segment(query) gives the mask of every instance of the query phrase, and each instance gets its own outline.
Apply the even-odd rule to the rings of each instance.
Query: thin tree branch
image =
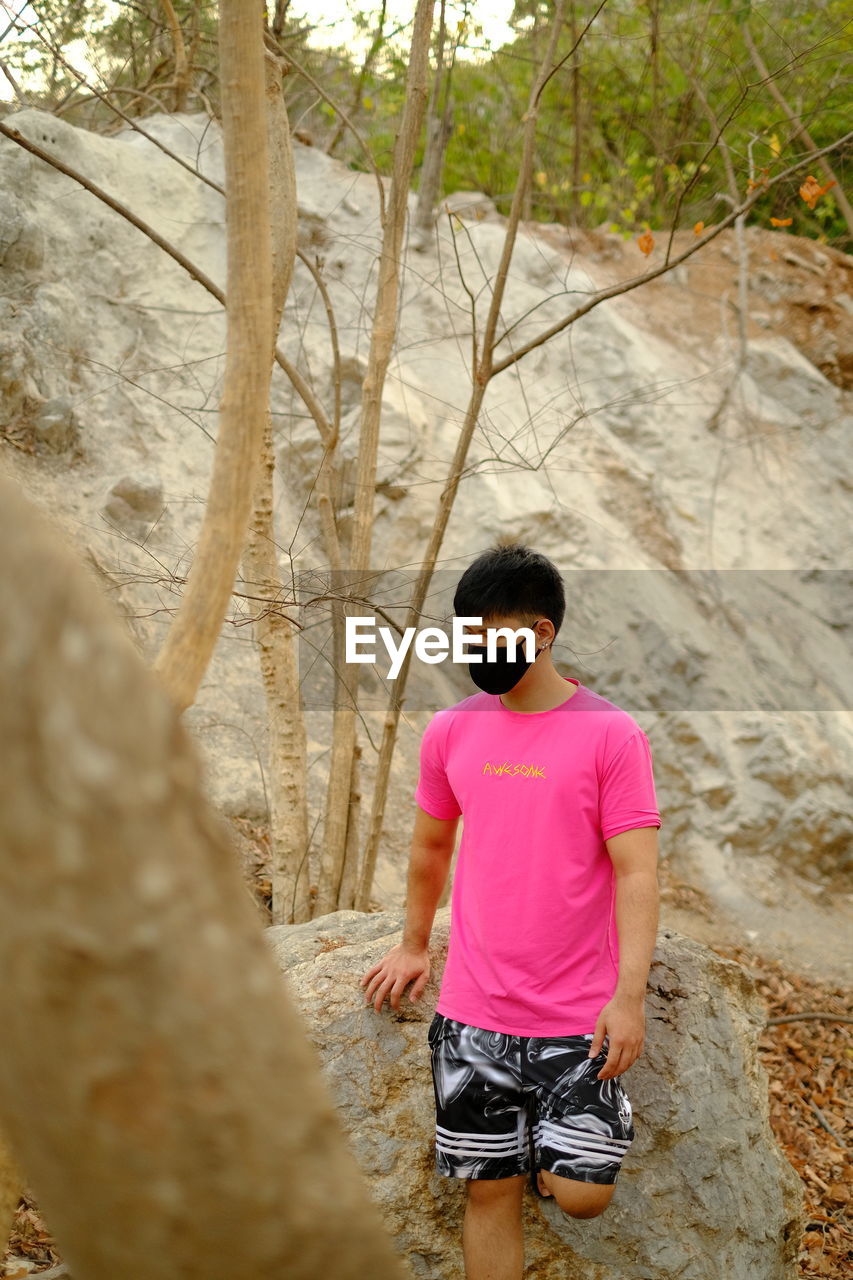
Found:
[[[741,24],[741,31],[751,59],[762,78],[761,84],[765,86],[790,123],[796,135],[800,137],[816,159],[819,153],[816,144],[800,118],[787,101],[776,82],[779,73],[770,73],[754,41],[747,22]],[[823,160],[821,167],[825,175],[836,187],[835,198],[848,226],[848,230],[853,236],[853,209],[831,166]]]
[[[517,362],[530,352],[548,341],[608,298],[624,294],[661,275],[683,262],[715,238],[741,215],[750,209],[768,190],[808,165],[818,156],[830,153],[853,139],[853,130],[818,151],[808,155],[757,188],[739,205],[702,237],[674,258],[665,260],[661,265],[627,281],[619,282],[602,290],[561,320],[520,347],[505,359],[494,364],[491,374],[495,376]]]
[[[170,149],[158,138],[140,126],[134,118],[110,101],[108,94],[123,92],[137,94],[137,89],[124,86],[114,86],[105,92],[100,90],[90,82],[67,61],[60,51],[51,44],[35,24],[33,31],[55,58],[61,63],[65,70],[75,77],[80,85],[85,87],[91,96],[98,99],[131,128],[175,162],[224,196],[224,190],[221,185],[201,172],[182,157]],[[150,95],[144,95],[159,105],[159,101]]]
[[[333,445],[337,445],[341,415],[341,363],[337,324],[330,296],[318,262],[313,262],[303,250],[297,248],[297,256],[312,276],[323,301],[329,328],[332,357],[334,385],[334,415],[333,419],[334,433]]]
[[[853,1025],[853,1017],[824,1011],[807,1011],[792,1014],[775,1016],[766,1020],[765,1026],[778,1025],[795,1021],[812,1019],[839,1022]]]
[[[179,265],[224,307],[226,303],[224,291],[185,255],[130,209],[95,183],[28,139],[17,130],[0,121],[0,132],[65,175],[71,178],[142,232]],[[317,426],[324,444],[328,448],[334,440],[334,432],[317,398],[302,376],[289,361],[280,348],[276,347],[274,353],[276,363],[281,367],[308,409]],[[218,190],[222,190],[217,184],[211,183]]]
[[[521,162],[485,328],[480,356],[474,358],[470,396],[447,481],[440,494],[439,505],[429,537],[420,573],[414,587],[406,625],[417,624],[435,567],[475,427],[492,372],[492,353],[502,298],[526,191],[530,182],[538,107],[544,82],[549,78],[564,17],[566,0],[557,0],[546,52],[531,90],[525,119]],[[412,653],[410,648],[405,657],[387,708],[380,755],[377,764],[370,823],[356,899],[356,908],[367,911],[383,825],[391,762]]]
[[[844,1140],[841,1136],[829,1123],[820,1108],[809,1098],[803,1099],[816,1116],[820,1124],[833,1138],[842,1149],[846,1150],[847,1146]]]
[[[212,472],[199,538],[179,610],[151,666],[181,713],[192,705],[214,650],[251,525],[262,446],[268,419],[271,361],[275,338],[272,298],[273,249],[267,127],[266,82],[263,17],[253,0],[224,0],[220,6],[220,78],[227,199],[227,343],[218,432]]]
[[[365,155],[376,180],[379,196],[380,220],[384,225],[385,213],[385,194],[382,179],[372,153],[362,134],[346,112],[333,100],[319,83],[270,32],[266,32],[267,43],[280,54],[306,82],[310,84],[321,97],[341,118],[357,139]]]
[[[362,389],[352,526],[349,544],[349,568],[363,573],[369,566],[373,532],[376,473],[383,391],[397,330],[402,248],[415,151],[426,107],[428,55],[434,0],[418,0],[415,10],[403,110],[395,144],[388,204],[383,221],[375,305],[366,370]],[[350,802],[357,751],[355,721],[360,671],[358,664],[349,672],[342,653],[346,610],[335,614],[333,640],[337,667],[347,675],[336,677],[336,702],[319,887],[315,913],[353,906],[357,893],[357,849]]]
[[[606,2],[602,0],[564,57],[548,68],[544,64],[531,93],[529,105],[523,119],[533,127],[525,127],[519,175],[507,224],[500,262],[497,270],[490,309],[487,315],[480,360],[474,372],[475,381],[485,386],[499,369],[492,367],[496,332],[525,196],[530,187],[535,141],[535,124],[544,88],[561,65],[573,55]],[[558,4],[554,19],[554,28],[550,47],[554,49],[564,18],[564,5]]]
[[[171,0],[159,0],[165,13],[172,40],[175,66],[172,86],[174,90],[174,110],[179,113],[185,110],[191,72],[191,68],[188,63],[185,43],[183,37],[183,32],[173,4]]]

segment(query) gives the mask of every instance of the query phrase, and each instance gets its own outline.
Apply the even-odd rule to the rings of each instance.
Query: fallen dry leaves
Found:
[[[54,1266],[62,1259],[30,1193],[26,1190],[19,1204],[5,1258],[5,1269],[0,1273],[6,1277],[24,1277]]]
[[[769,1077],[770,1122],[779,1145],[803,1182],[806,1225],[800,1248],[798,1273],[802,1280],[853,1275],[853,1233],[850,1221],[851,1190],[849,1149],[853,1104],[850,1089],[853,1066],[853,1024],[825,1019],[804,1019],[767,1026],[758,1043],[760,1059]],[[750,972],[766,1004],[768,1019],[817,1010],[851,1019],[853,1008],[842,990],[800,976],[763,957],[759,958],[745,949],[715,947],[716,952],[736,960]]]

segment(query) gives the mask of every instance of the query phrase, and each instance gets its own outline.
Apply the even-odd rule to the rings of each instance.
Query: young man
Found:
[[[528,1173],[534,1193],[552,1197],[571,1217],[593,1218],[606,1208],[634,1133],[631,1105],[619,1077],[637,1060],[644,1043],[644,997],[658,924],[657,829],[660,825],[649,744],[644,731],[628,713],[573,678],[559,676],[550,653],[565,613],[564,585],[553,563],[522,545],[485,551],[462,575],[453,600],[456,617],[482,617],[484,626],[465,630],[485,642],[487,627],[532,628],[537,656],[526,662],[524,644],[507,650],[508,636],[498,634],[495,660],[488,663],[485,643],[468,671],[481,691],[433,715],[422,738],[404,936],[360,981],[377,1013],[387,997],[394,1010],[409,983],[412,1002],[421,995],[430,973],[428,944],[435,913],[448,874],[460,815],[464,830],[453,883],[449,948],[435,1015],[428,1032],[436,1106],[436,1162],[439,1173],[468,1180],[462,1244],[467,1280],[520,1280],[523,1271],[522,1196]]]

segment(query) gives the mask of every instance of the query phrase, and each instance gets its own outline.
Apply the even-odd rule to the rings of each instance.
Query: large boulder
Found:
[[[703,284],[736,278],[737,245],[731,227],[678,271],[627,296],[605,300],[498,376],[487,390],[430,589],[424,621],[447,621],[459,572],[473,555],[507,532],[551,557],[564,575],[570,606],[553,654],[558,667],[636,716],[650,738],[662,811],[661,855],[727,929],[760,937],[762,951],[840,985],[853,978],[853,933],[847,894],[853,838],[848,782],[853,751],[853,654],[847,542],[851,485],[850,410],[839,317],[852,310],[844,256],[809,240],[753,228],[755,281],[777,320],[749,338],[746,367],[719,423],[713,417],[732,379],[727,319],[694,304]],[[212,466],[226,345],[224,310],[170,256],[71,178],[0,136],[0,437],[4,464],[98,568],[144,657],[154,662],[173,620],[163,603],[162,569],[180,587],[199,535]],[[389,578],[371,574],[369,597],[390,609],[409,603],[470,397],[471,288],[493,278],[503,253],[504,221],[480,192],[454,192],[441,200],[460,216],[440,216],[422,251],[404,259],[394,369],[384,386],[371,563],[388,567]],[[277,341],[330,414],[339,385],[342,411],[335,490],[341,539],[347,540],[357,477],[359,419],[377,260],[378,191],[375,176],[295,142],[300,247],[321,269],[340,342],[338,362],[314,276],[298,261]],[[106,137],[29,108],[7,115],[5,123],[103,186],[223,287],[226,279],[226,222],[223,196],[195,174],[224,181],[221,126],[206,113],[145,116],[145,137],[130,126]],[[334,705],[332,650],[317,641],[337,579],[326,567],[321,508],[312,496],[324,448],[315,424],[281,368],[274,367],[270,392],[276,455],[276,544],[300,634],[300,682],[306,717],[310,821],[325,813]],[[204,756],[206,793],[228,818],[268,822],[269,714],[254,645],[240,582],[194,705],[182,717]],[[517,351],[603,287],[635,274],[637,247],[561,226],[529,223],[521,230],[506,283],[499,352]],[[372,900],[384,909],[403,903],[420,734],[430,714],[472,692],[465,669],[414,662],[392,767]],[[388,668],[367,666],[360,687],[365,741],[383,735]],[[372,796],[378,759],[365,749],[359,777],[360,792]],[[812,328],[805,354],[838,372],[835,386],[793,344]],[[319,851],[311,849],[308,873],[317,881]],[[688,228],[675,236],[679,251],[694,238]]]
[[[800,1181],[777,1145],[769,1125],[768,1081],[755,1049],[766,1013],[750,977],[741,967],[687,937],[666,928],[659,930],[647,991],[645,1046],[639,1060],[621,1078],[632,1104],[636,1137],[622,1165],[613,1201],[597,1219],[572,1219],[552,1202],[525,1196],[526,1276],[546,1280],[793,1280],[804,1217]],[[321,1056],[324,1073],[356,1155],[390,1231],[415,1276],[433,1280],[462,1280],[461,1230],[465,1196],[462,1182],[437,1175],[434,1163],[433,1096],[426,1032],[433,1015],[448,939],[449,907],[438,911],[431,941],[432,975],[422,1000],[414,1006],[404,996],[399,1013],[365,1007],[359,979],[399,938],[404,913],[336,912],[304,925],[268,927],[265,934],[305,1017],[307,1029]]]

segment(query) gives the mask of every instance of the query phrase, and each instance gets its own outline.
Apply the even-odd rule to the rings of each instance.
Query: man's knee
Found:
[[[597,1216],[606,1209],[615,1191],[615,1184],[601,1184],[566,1178],[542,1170],[542,1179],[561,1210],[573,1217],[582,1218],[591,1218]]]
[[[596,1217],[602,1213],[609,1203],[610,1196],[598,1203],[581,1206],[561,1206],[564,1212],[575,1218],[580,1218],[584,1219]]]

